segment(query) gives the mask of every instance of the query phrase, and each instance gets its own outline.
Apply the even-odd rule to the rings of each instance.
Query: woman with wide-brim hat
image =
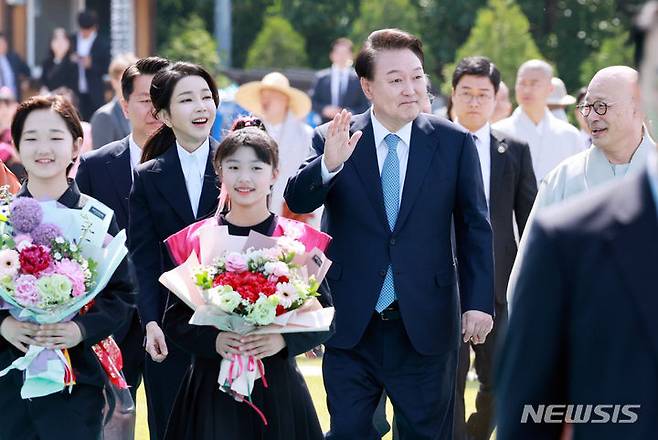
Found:
[[[235,95],[235,101],[241,106],[261,119],[270,135],[274,138],[278,145],[280,161],[279,166],[279,177],[273,188],[270,203],[270,209],[277,214],[303,221],[319,226],[319,212],[301,215],[291,213],[284,201],[283,195],[288,178],[295,174],[297,170],[304,160],[312,154],[312,128],[303,121],[311,109],[311,101],[308,95],[302,91],[290,86],[288,78],[280,72],[272,72],[264,76],[262,80],[246,83],[239,87]]]

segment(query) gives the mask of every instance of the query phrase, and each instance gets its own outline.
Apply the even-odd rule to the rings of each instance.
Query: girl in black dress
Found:
[[[0,379],[0,439],[100,439],[105,402],[104,388],[108,381],[107,376],[91,347],[118,330],[134,301],[125,259],[117,269],[105,289],[95,297],[93,306],[84,315],[78,314],[69,322],[40,325],[16,320],[6,311],[0,311],[0,369],[4,369],[27,351],[29,344],[54,349],[68,349],[76,381],[71,389],[31,399],[22,399],[20,393],[23,382],[23,373],[15,369]],[[11,126],[12,135],[29,177],[15,196],[33,197],[39,200],[55,200],[70,209],[81,209],[89,198],[81,194],[73,180],[67,180],[67,174],[82,145],[82,130],[76,111],[69,102],[59,96],[36,96],[20,104]],[[118,234],[116,223],[113,219],[108,233]]]
[[[223,440],[309,440],[322,439],[323,435],[311,398],[303,378],[296,366],[295,356],[316,347],[329,337],[331,332],[242,336],[207,326],[198,326],[187,324],[194,312],[171,293],[164,320],[165,332],[174,342],[192,354],[193,361],[180,390],[167,429],[166,439]],[[251,230],[272,236],[277,226],[278,218],[268,210],[268,198],[277,175],[278,153],[276,143],[263,129],[258,120],[248,119],[237,124],[218,147],[213,162],[222,183],[222,193],[228,195],[230,208],[218,217],[220,224],[228,225],[230,234],[247,236]],[[256,380],[251,396],[252,403],[262,411],[268,421],[266,426],[256,411],[220,390],[217,383],[222,357],[230,358],[234,354],[257,357],[263,361],[268,388],[264,387],[263,380]],[[323,287],[320,301],[325,307],[331,302],[327,289]]]

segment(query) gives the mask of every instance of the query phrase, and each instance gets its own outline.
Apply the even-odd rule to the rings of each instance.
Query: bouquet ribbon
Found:
[[[245,362],[244,356],[234,354],[230,361],[226,359],[222,359],[218,381],[221,390],[232,395],[236,401],[244,402],[253,409],[260,417],[264,425],[268,425],[267,420],[264,414],[252,401],[251,396],[251,392],[256,379],[261,378],[263,382],[263,387],[268,388],[263,364],[261,360],[249,355]],[[236,387],[234,386],[239,382],[240,384]],[[237,388],[242,391],[236,391]]]
[[[121,371],[123,367],[123,360],[121,351],[113,337],[110,336],[96,344],[92,346],[92,350],[98,359],[112,384],[119,389],[127,389],[128,385]],[[93,300],[80,310],[81,315],[87,313],[93,305]]]

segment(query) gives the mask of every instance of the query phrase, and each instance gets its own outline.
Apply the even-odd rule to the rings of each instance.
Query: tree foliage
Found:
[[[517,0],[519,4],[530,20],[532,33],[542,52],[548,59],[554,61],[568,90],[574,90],[586,84],[581,81],[581,63],[593,53],[599,53],[605,40],[618,37],[620,27],[625,30],[630,29],[632,18],[644,0]]]
[[[284,18],[280,16],[272,16],[265,19],[263,27],[248,52],[245,68],[275,68],[304,67],[308,65],[305,47],[305,42],[303,36],[296,32],[288,21]]]
[[[519,65],[526,60],[542,57],[529,31],[529,24],[528,20],[519,7],[513,0],[489,0],[486,8],[482,8],[478,13],[475,23],[467,40],[457,51],[454,62],[445,66],[444,71],[445,82],[442,90],[445,94],[449,94],[451,86],[450,79],[457,64],[464,57],[477,55],[486,56],[494,62],[500,71],[502,79],[509,85],[513,85]]]
[[[173,25],[171,29],[170,38],[160,51],[163,56],[173,60],[182,60],[200,64],[206,68],[211,72],[215,72],[218,66],[219,60],[217,53],[217,46],[213,36],[204,28],[203,21],[198,15],[193,14]]]
[[[587,85],[596,72],[602,68],[614,65],[625,65],[632,66],[634,61],[633,52],[633,47],[629,44],[630,36],[628,31],[623,31],[619,29],[616,34],[602,40],[599,50],[591,54],[588,58],[584,60],[580,67],[580,84]]]
[[[280,0],[280,14],[288,20],[296,31],[303,35],[306,42],[306,51],[310,65],[315,68],[321,68],[327,66],[330,62],[328,56],[332,42],[338,38],[350,36],[354,19],[358,14],[360,0],[309,1],[305,0]]]

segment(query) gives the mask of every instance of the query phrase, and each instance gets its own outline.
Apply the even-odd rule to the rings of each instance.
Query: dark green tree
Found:
[[[633,17],[644,0],[518,0],[519,4],[530,20],[532,33],[542,53],[549,59],[554,61],[568,90],[574,90],[583,85],[580,66],[583,61],[601,49],[604,40],[615,37],[630,28]]]
[[[213,13],[214,9],[214,0],[157,0],[156,11],[157,9],[156,30],[156,46],[161,48],[171,39],[174,34],[171,24],[183,21],[193,14],[202,18],[202,27],[207,31],[212,34],[213,30],[214,17]]]
[[[634,51],[633,47],[630,43],[630,32],[619,29],[616,35],[612,35],[602,40],[600,48],[583,61],[580,67],[580,84],[587,85],[596,72],[602,68],[614,65],[625,65],[632,66],[634,61]]]
[[[513,0],[489,0],[487,7],[482,9],[478,12],[475,24],[466,42],[457,50],[454,62],[445,66],[443,74],[446,79],[441,90],[448,95],[451,88],[450,79],[457,63],[464,57],[478,55],[489,57],[497,66],[501,72],[501,78],[513,87],[518,67],[525,60],[542,57],[530,33],[528,20],[519,7]]]
[[[306,42],[306,50],[310,65],[316,69],[328,66],[330,62],[328,58],[331,44],[337,38],[349,36],[352,28],[353,21],[358,14],[360,0],[343,0],[321,1],[297,0],[280,0],[280,5],[278,13],[285,17],[291,24],[295,30],[303,36]]]
[[[163,56],[173,60],[182,60],[200,64],[207,68],[210,72],[216,72],[218,66],[219,60],[217,53],[217,46],[213,37],[206,29],[203,24],[203,20],[194,13],[184,19],[180,20],[171,27],[170,38],[165,44],[160,52]]]
[[[291,24],[284,18],[280,16],[271,16],[266,18],[263,27],[248,52],[245,68],[277,68],[282,69],[292,67],[304,67],[308,65],[304,38],[292,28]]]

